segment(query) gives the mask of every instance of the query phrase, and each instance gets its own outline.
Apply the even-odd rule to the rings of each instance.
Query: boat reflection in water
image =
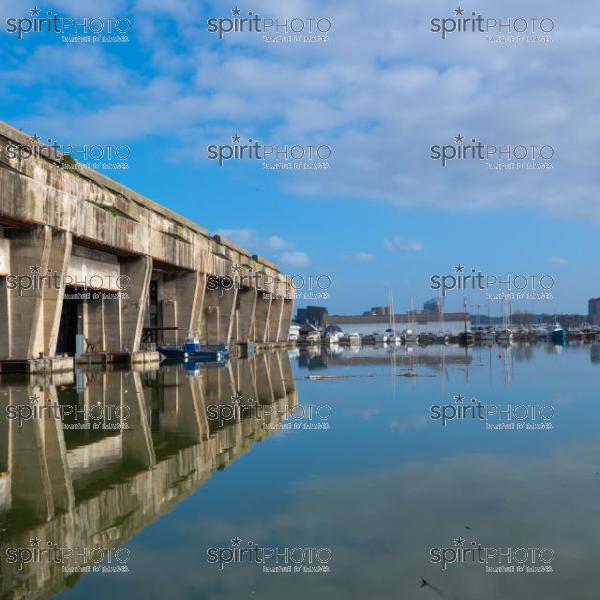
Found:
[[[286,352],[269,352],[252,359],[231,359],[226,366],[172,366],[150,371],[88,371],[47,379],[32,377],[0,380],[0,555],[0,598],[45,598],[55,595],[84,575],[72,573],[47,556],[37,561],[32,550],[53,547],[68,549],[115,549],[125,546],[130,537],[169,511],[205,483],[216,469],[223,469],[277,429],[285,414],[297,408],[298,400],[290,362]],[[19,551],[22,561],[10,561]],[[82,559],[68,564],[82,566]]]

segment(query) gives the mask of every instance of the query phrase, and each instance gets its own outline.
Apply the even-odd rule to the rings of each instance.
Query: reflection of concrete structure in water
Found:
[[[197,376],[179,368],[166,368],[159,371],[128,371],[79,373],[76,387],[71,382],[37,380],[5,382],[0,390],[0,411],[4,417],[7,405],[30,405],[30,395],[38,395],[40,404],[74,405],[80,410],[103,406],[105,416],[117,405],[128,408],[130,429],[75,430],[67,428],[52,416],[18,422],[4,418],[0,420],[0,528],[7,528],[0,539],[0,598],[49,597],[73,582],[73,576],[63,573],[62,565],[48,561],[26,564],[21,573],[4,559],[6,548],[31,548],[30,540],[37,537],[44,547],[49,540],[63,548],[115,548],[125,545],[128,538],[167,512],[207,481],[215,469],[222,469],[269,435],[285,413],[297,408],[297,394],[289,360],[285,352],[258,354],[257,359],[233,359],[227,367],[202,369]],[[271,410],[259,417],[256,410],[228,411],[226,420],[211,420],[211,408],[254,401],[271,405]],[[119,420],[113,416],[108,421],[118,426]],[[97,409],[93,416],[99,419],[103,412]]]

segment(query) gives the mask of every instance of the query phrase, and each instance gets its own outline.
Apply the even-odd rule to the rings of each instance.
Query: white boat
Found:
[[[492,343],[494,342],[496,338],[496,334],[494,330],[488,330],[490,329],[486,330],[483,330],[480,334],[479,340],[483,343]]]
[[[472,328],[476,343],[487,344],[495,342],[497,335],[495,331],[491,327],[487,326],[476,326]]]
[[[411,328],[407,328],[403,330],[402,335],[403,342],[406,344],[414,344],[418,343],[419,334]],[[411,309],[409,315],[411,316],[410,321],[415,323],[415,317],[414,300],[411,296]]]
[[[298,340],[300,336],[300,327],[298,324],[292,323],[290,326],[288,337],[288,341],[298,341]]]
[[[387,328],[385,334],[387,338],[386,341],[390,343],[396,343],[401,342],[402,339],[401,336],[396,333],[393,328]]]
[[[335,326],[328,326],[326,329],[322,339],[322,342],[327,345],[338,344],[342,339],[344,334],[340,328],[334,325]]]
[[[510,327],[511,319],[511,313],[510,302],[508,312],[507,314],[506,307],[506,301],[504,298],[502,302],[502,307],[503,327],[497,331],[496,339],[498,343],[511,344],[513,337],[513,333]]]
[[[513,336],[513,334],[511,330],[507,328],[498,331],[497,334],[496,338],[499,343],[504,343],[508,344],[512,342]]]
[[[437,335],[435,335],[435,343],[438,344],[447,344],[448,342],[448,334],[443,331],[439,331]]]
[[[315,344],[319,343],[321,339],[320,334],[317,330],[316,332],[311,331],[304,334],[301,338],[304,341],[311,344]]]
[[[298,342],[306,344],[316,344],[320,343],[321,339],[321,333],[319,329],[311,324],[307,323],[300,327],[300,336]]]
[[[388,341],[388,336],[385,334],[379,333],[375,333],[374,332],[373,337],[375,343],[384,343]]]
[[[352,346],[357,346],[361,344],[361,338],[358,332],[349,332],[342,337],[342,342],[344,342]]]
[[[405,344],[416,344],[418,341],[418,335],[414,330],[410,329],[405,329],[402,334],[403,340]]]

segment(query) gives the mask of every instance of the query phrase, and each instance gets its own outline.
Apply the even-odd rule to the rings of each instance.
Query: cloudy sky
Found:
[[[26,33],[21,40],[7,30],[7,19],[31,18],[31,2],[4,0],[0,6],[0,77],[1,119],[30,133],[65,144],[127,144],[131,149],[127,170],[104,170],[106,174],[278,263],[291,274],[331,276],[328,301],[300,301],[328,305],[332,312],[356,312],[386,301],[392,288],[399,312],[430,297],[430,275],[451,273],[457,262],[491,275],[550,274],[556,279],[552,299],[517,304],[534,312],[586,312],[587,298],[600,295],[595,253],[600,217],[596,140],[600,125],[600,85],[598,77],[600,10],[595,2],[583,0],[575,12],[556,0],[494,1],[460,6],[440,1],[375,0],[367,4],[358,1],[254,0],[250,5],[186,0],[61,0],[39,5],[40,12],[75,18],[123,18],[132,21],[127,43],[69,43],[53,32]],[[229,160],[221,167],[206,156],[208,145],[232,144],[233,135],[274,146],[329,146],[328,170],[267,170],[259,160]],[[234,9],[273,19],[329,20],[328,41],[266,42],[262,33],[229,33],[222,37],[208,31],[207,20],[232,18]],[[455,136],[502,148],[519,145],[553,148],[552,169],[496,169],[499,160],[452,160],[445,166],[431,158],[431,145],[459,145]],[[465,19],[474,12],[498,21],[527,19],[523,40],[490,41],[499,31],[451,33],[445,38],[431,30],[431,19]],[[553,24],[549,39],[527,39],[541,19]],[[448,298],[449,310],[462,305],[461,293]],[[486,302],[480,294],[468,297],[471,304]],[[544,166],[528,158],[517,162]]]

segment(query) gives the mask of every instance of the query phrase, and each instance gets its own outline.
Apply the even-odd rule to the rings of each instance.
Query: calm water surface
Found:
[[[529,600],[597,599],[600,595],[600,575],[595,560],[600,543],[600,437],[598,433],[599,345],[560,346],[540,345],[463,349],[451,346],[346,349],[323,352],[271,352],[254,359],[233,360],[225,367],[166,367],[156,371],[89,371],[51,381],[16,379],[0,381],[2,421],[0,453],[0,598],[157,598],[376,599]],[[449,561],[445,569],[431,557],[480,546],[489,550],[544,548],[553,573],[491,573],[477,560]],[[50,545],[68,549],[126,548],[128,573],[70,572],[48,556],[26,561],[32,550]],[[240,560],[210,562],[212,557],[231,558],[237,549],[257,547],[279,551],[280,565],[293,555],[301,572],[269,572],[248,553]],[[61,418],[7,419],[9,409],[32,405],[60,404],[81,412]],[[97,423],[90,408],[104,406],[99,429],[76,429],[78,422]],[[330,572],[303,572],[309,549],[319,553],[311,566],[326,566]],[[472,417],[476,410],[460,408],[480,404],[491,414],[486,420]],[[465,415],[443,422],[433,415]],[[13,559],[21,549],[21,569]],[[122,415],[107,412],[118,405]]]

